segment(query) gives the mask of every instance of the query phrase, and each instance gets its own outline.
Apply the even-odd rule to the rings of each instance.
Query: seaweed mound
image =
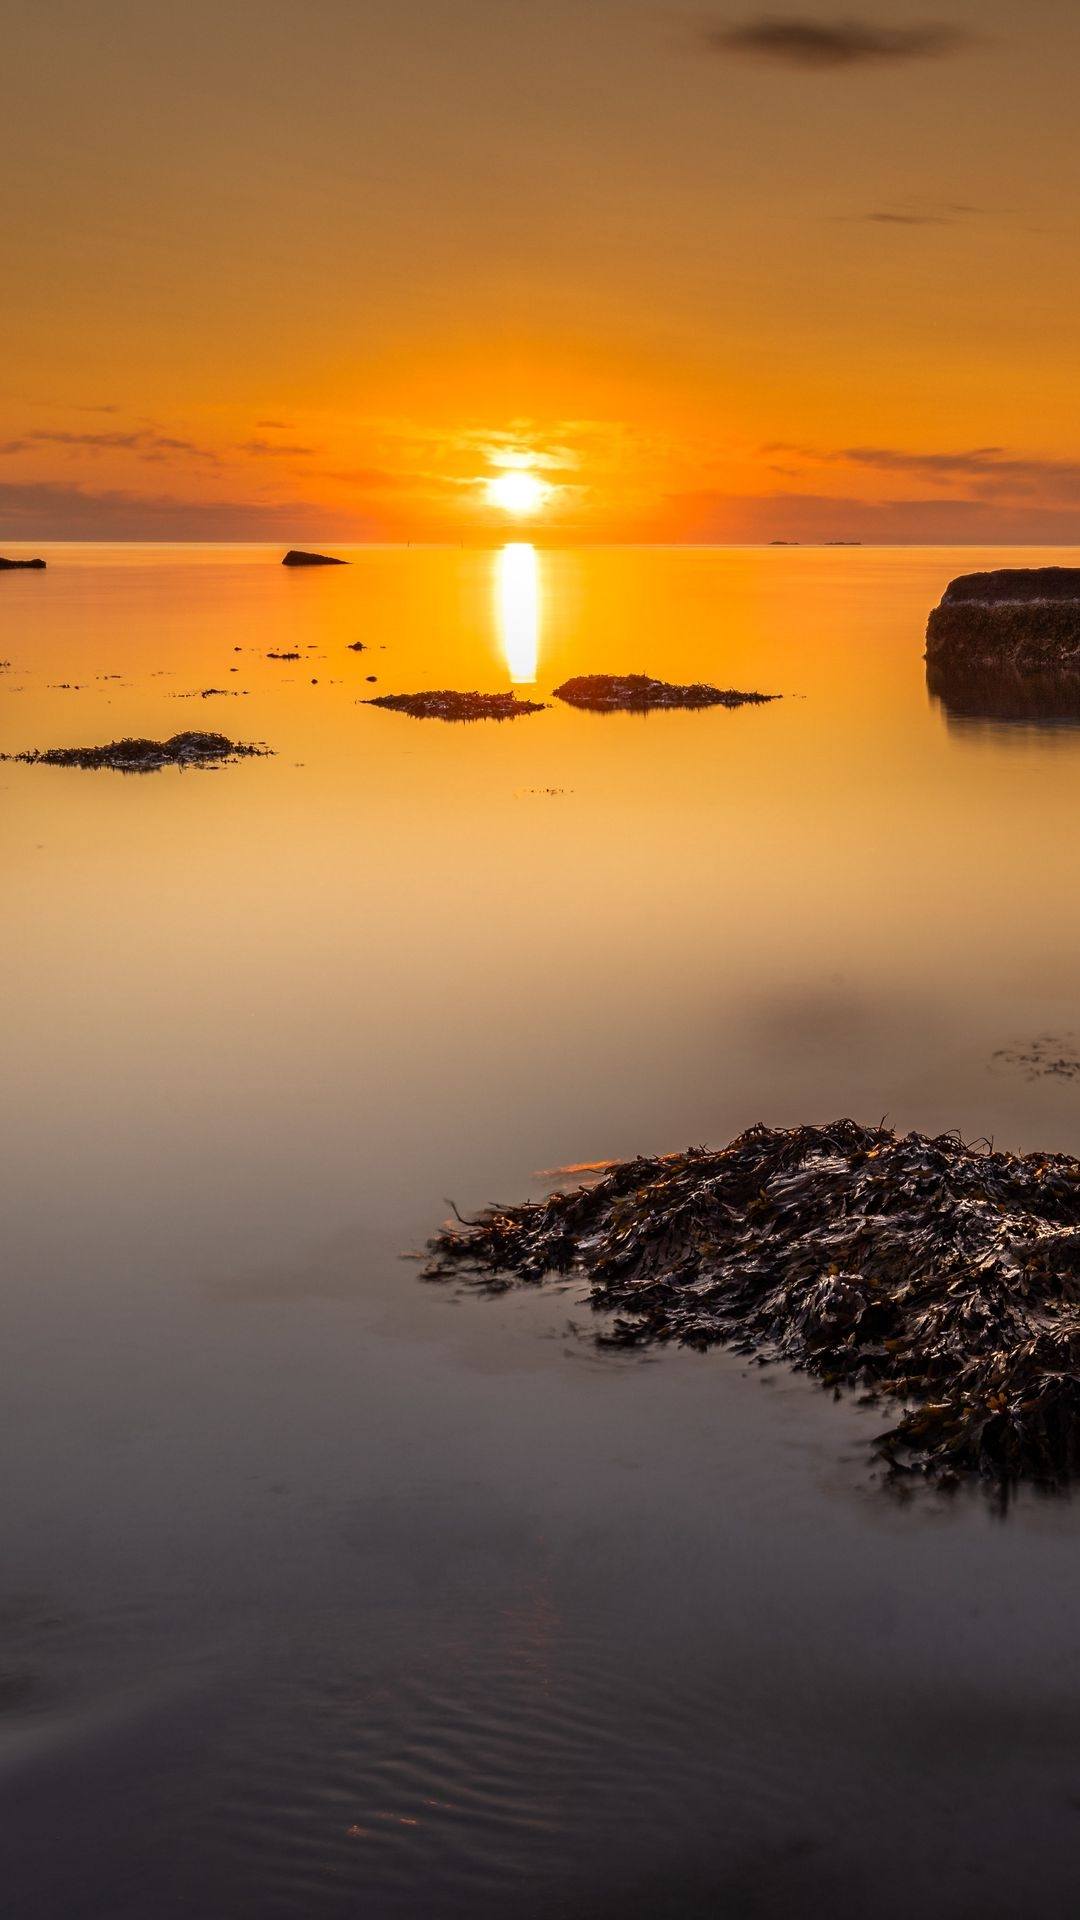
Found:
[[[408,694],[374,696],[362,703],[406,713],[417,718],[436,718],[451,721],[467,721],[487,719],[504,720],[544,710],[544,703],[521,700],[513,692],[487,693],[435,690]]]
[[[919,1472],[943,1485],[973,1473],[1005,1485],[1021,1479],[1060,1487],[1080,1473],[1080,1160],[1047,1153],[1014,1155],[945,1135],[934,1138],[841,1122],[779,1131],[758,1124],[718,1151],[702,1149],[615,1165],[596,1185],[513,1207],[493,1207],[474,1222],[449,1223],[431,1242],[426,1278],[442,1280],[461,1275],[493,1291],[570,1272],[584,1276],[593,1306],[617,1316],[601,1341],[618,1344],[672,1341],[702,1349],[718,1344],[805,1369],[831,1388],[848,1387],[901,1402],[898,1419],[874,1444],[892,1472]]]
[[[291,549],[283,557],[282,564],[289,567],[332,566],[349,564],[338,558],[303,550]]]
[[[680,685],[659,680],[644,674],[614,675],[597,674],[573,677],[555,689],[555,696],[572,705],[598,712],[627,711],[644,711],[656,708],[699,708],[719,706],[734,708],[749,704],[764,704],[781,696],[717,688],[705,683]]]
[[[1024,671],[1060,668],[1080,670],[1080,568],[1049,567],[1033,569],[1004,569],[961,576],[950,582],[938,606],[930,613],[927,629],[926,661],[943,666],[992,666]]]
[[[259,745],[233,742],[220,733],[185,731],[160,742],[144,738],[125,738],[100,747],[33,750],[1,758],[34,764],[91,769],[108,768],[126,773],[152,772],[171,765],[183,767],[218,765],[240,758],[267,755],[271,750]]]

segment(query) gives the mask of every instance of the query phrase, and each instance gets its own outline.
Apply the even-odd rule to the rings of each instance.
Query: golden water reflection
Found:
[[[500,642],[512,683],[517,684],[533,684],[537,677],[540,637],[541,592],[538,555],[534,546],[524,542],[513,542],[503,547],[496,557],[496,606]]]

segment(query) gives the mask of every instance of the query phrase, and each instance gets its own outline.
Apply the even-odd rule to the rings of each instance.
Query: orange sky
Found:
[[[1077,395],[1080,12],[1067,0],[944,0],[940,14],[875,0],[846,15],[622,0],[282,0],[8,0],[1,253],[6,280],[0,364],[0,537],[503,539],[510,523],[484,496],[499,462],[530,459],[551,488],[542,517],[515,530],[550,539],[1074,539],[1080,529]]]

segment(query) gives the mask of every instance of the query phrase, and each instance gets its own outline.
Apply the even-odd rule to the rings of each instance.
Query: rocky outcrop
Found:
[[[1020,673],[1060,669],[1080,671],[1080,568],[1047,567],[1035,569],[1006,569],[960,576],[949,584],[938,606],[929,615],[926,655],[927,663],[940,668],[1007,667]]]
[[[22,559],[13,559],[0,557],[0,571],[19,570],[45,570],[46,562],[42,558]]]
[[[332,566],[349,564],[338,558],[301,550],[289,550],[283,558],[282,565],[293,567]]]

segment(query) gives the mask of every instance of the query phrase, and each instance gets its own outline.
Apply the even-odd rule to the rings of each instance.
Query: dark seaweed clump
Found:
[[[436,718],[453,721],[466,721],[486,719],[505,720],[543,710],[545,704],[521,699],[511,692],[488,693],[436,690],[407,694],[375,696],[363,703],[403,712],[418,718]]]
[[[717,1152],[703,1149],[616,1165],[597,1184],[518,1206],[492,1208],[475,1221],[446,1226],[430,1243],[432,1280],[464,1275],[489,1290],[575,1272],[587,1281],[593,1307],[617,1316],[601,1341],[620,1345],[672,1341],[702,1349],[717,1344],[805,1369],[831,1388],[850,1387],[900,1402],[899,1416],[874,1444],[893,1473],[918,1471],[945,1486],[968,1474],[1061,1487],[1080,1472],[1080,1162],[1064,1154],[1009,1154],[951,1136],[905,1135],[845,1121],[784,1131],[757,1125]]]
[[[238,758],[267,755],[270,751],[266,746],[233,742],[220,733],[187,731],[176,734],[163,742],[142,738],[125,738],[100,747],[32,750],[0,758],[35,764],[90,769],[108,768],[126,773],[152,772],[171,765],[183,767],[219,765]]]
[[[706,683],[680,685],[659,680],[645,674],[613,675],[599,674],[573,677],[555,689],[555,696],[570,704],[597,712],[624,711],[644,711],[654,708],[700,708],[718,706],[733,708],[749,704],[764,704],[781,696],[717,688]]]

